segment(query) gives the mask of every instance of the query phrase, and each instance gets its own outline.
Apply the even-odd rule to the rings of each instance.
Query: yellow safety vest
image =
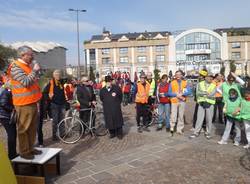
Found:
[[[216,85],[212,83],[207,87],[206,88],[205,81],[203,81],[199,83],[199,89],[204,92],[211,93],[216,87]],[[199,96],[197,97],[197,101],[198,103],[203,102],[208,102],[210,104],[215,104],[216,100],[215,102],[215,94],[213,97],[203,96]]]
[[[150,85],[149,96],[153,96],[155,88],[155,81],[153,78],[150,84],[149,82]]]

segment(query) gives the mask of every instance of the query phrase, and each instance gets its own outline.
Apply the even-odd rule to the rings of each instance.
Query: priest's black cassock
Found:
[[[123,122],[123,118],[121,108],[122,96],[122,92],[120,88],[116,85],[111,85],[111,87],[110,88],[104,87],[100,90],[100,98],[103,103],[104,116],[105,120],[106,128],[110,130],[111,131],[115,131],[122,128]]]

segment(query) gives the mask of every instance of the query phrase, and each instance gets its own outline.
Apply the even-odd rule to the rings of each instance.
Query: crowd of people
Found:
[[[167,74],[163,74],[160,80],[156,81],[152,76],[151,71],[146,74],[142,72],[138,81],[133,83],[128,79],[124,80],[121,84],[116,82],[117,80],[113,79],[113,85],[120,86],[123,93],[124,105],[126,105],[130,102],[135,102],[136,106],[136,117],[138,132],[141,133],[144,131],[150,131],[149,126],[152,119],[151,105],[156,104],[158,108],[158,114],[159,116],[156,131],[162,130],[165,124],[166,131],[171,133],[172,137],[175,133],[183,135],[184,131],[184,123],[185,119],[184,115],[187,99],[189,96],[193,96],[196,103],[193,116],[193,126],[191,135],[188,137],[191,139],[198,137],[203,131],[206,139],[211,139],[212,135],[212,125],[217,122],[226,125],[221,139],[217,144],[227,144],[229,138],[235,130],[234,143],[235,146],[239,146],[243,135],[241,135],[241,127],[244,127],[247,143],[243,148],[250,148],[250,108],[250,85],[249,81],[244,81],[233,72],[230,72],[226,79],[222,74],[213,75],[204,69],[199,72],[199,76],[197,84],[192,83],[188,83],[183,72],[180,70],[176,71],[174,76],[169,79]],[[218,122],[217,119],[217,113],[218,115]]]
[[[109,74],[99,83],[90,80],[87,76],[83,76],[79,81],[75,79],[63,81],[60,70],[55,70],[50,80],[40,89],[38,84],[40,67],[38,63],[32,63],[33,59],[33,55],[32,50],[28,47],[22,47],[18,50],[19,58],[10,64],[7,74],[1,83],[0,94],[0,121],[7,133],[9,158],[12,159],[19,155],[26,159],[33,159],[35,155],[43,153],[39,150],[34,148],[37,137],[37,146],[43,147],[43,127],[44,119],[52,118],[52,141],[58,140],[57,130],[58,124],[64,117],[69,115],[70,103],[77,100],[80,109],[94,108],[98,102],[96,90],[102,103],[106,128],[109,130],[110,139],[116,137],[123,139],[123,126],[124,124],[121,104],[125,106],[131,103],[135,103],[136,113],[136,120],[138,133],[145,131],[150,132],[149,126],[152,119],[151,105],[157,105],[159,118],[158,119],[156,130],[161,131],[165,125],[166,131],[172,135],[176,134],[183,135],[184,131],[184,114],[188,97],[193,95],[196,103],[194,111],[192,132],[189,138],[193,139],[198,137],[203,132],[207,139],[212,138],[212,123],[216,122],[218,113],[218,122],[222,124],[226,124],[224,132],[222,137],[218,144],[227,144],[231,133],[234,129],[236,133],[234,140],[234,145],[239,147],[242,137],[241,132],[241,128],[244,123],[246,137],[248,144],[243,147],[250,148],[250,83],[243,80],[232,72],[226,78],[221,74],[212,75],[205,68],[199,72],[199,80],[196,84],[188,83],[183,72],[179,70],[175,72],[174,76],[169,77],[167,74],[163,74],[159,80],[155,80],[151,72],[145,73],[141,72],[139,78],[132,82],[129,73],[125,72],[117,72]],[[79,116],[84,122],[88,122],[90,114],[89,111],[81,111]],[[19,141],[19,149],[18,155],[16,150],[16,140],[17,136]]]

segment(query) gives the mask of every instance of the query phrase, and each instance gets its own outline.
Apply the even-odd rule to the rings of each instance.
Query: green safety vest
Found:
[[[227,99],[225,103],[226,111],[225,113],[226,115],[239,120],[241,119],[241,117],[240,113],[235,116],[231,113],[234,113],[237,108],[241,106],[241,101],[242,101],[241,97],[239,97],[236,99],[237,100],[233,102],[228,99]]]
[[[155,88],[155,84],[156,86],[155,81],[153,78],[151,84],[150,82],[150,87],[149,96],[153,96]]]
[[[234,89],[237,91],[239,96],[241,97],[240,88],[240,86],[238,84],[234,83],[231,85],[230,85],[226,82],[225,81],[222,85],[222,89],[223,95],[222,93],[223,99],[224,102],[227,101],[228,97],[229,99],[229,90],[233,88]]]
[[[244,120],[250,120],[250,101],[246,101],[245,99],[242,99],[241,106],[241,112],[240,110],[241,118]]]
[[[216,85],[212,83],[206,88],[205,81],[201,81],[199,84],[199,89],[204,92],[210,93],[215,90],[216,86]],[[198,94],[197,99],[197,101],[198,103],[203,102],[208,102],[210,104],[215,104],[215,94],[213,97],[203,96],[199,96]]]

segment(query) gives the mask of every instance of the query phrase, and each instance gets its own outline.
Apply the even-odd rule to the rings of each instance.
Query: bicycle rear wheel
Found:
[[[70,144],[76,143],[82,136],[83,134],[84,128],[83,130],[83,125],[81,121],[81,120],[76,117],[67,117],[60,121],[58,125],[57,134],[60,140],[65,143]]]
[[[105,121],[103,112],[96,112],[95,115],[95,134],[98,136],[105,136],[108,132],[108,131],[105,126]]]
[[[149,126],[150,126],[154,125],[158,123],[159,116],[157,111],[156,111],[152,113],[152,118],[148,125]]]

